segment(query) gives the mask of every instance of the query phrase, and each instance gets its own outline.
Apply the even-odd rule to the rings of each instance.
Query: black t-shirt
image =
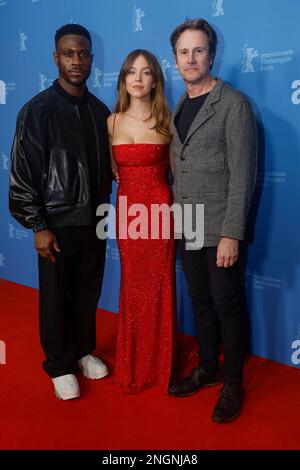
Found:
[[[99,196],[98,177],[98,173],[100,170],[98,167],[97,142],[93,121],[91,116],[91,112],[88,105],[89,99],[89,93],[87,87],[84,94],[82,97],[72,96],[63,89],[56,79],[53,84],[58,93],[59,93],[72,104],[77,107],[79,112],[82,128],[86,151],[89,174],[90,184],[91,207],[93,223],[96,221],[96,209],[100,200]]]
[[[188,94],[184,101],[179,113],[176,117],[175,124],[177,128],[181,142],[183,143],[185,140],[191,125],[196,116],[203,105],[206,99],[209,94],[209,91],[208,93],[198,96],[194,98],[189,98]]]

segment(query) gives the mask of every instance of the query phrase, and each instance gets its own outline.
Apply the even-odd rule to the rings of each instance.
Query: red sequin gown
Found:
[[[151,387],[158,387],[167,392],[172,369],[175,321],[174,276],[174,253],[173,220],[171,220],[171,236],[167,239],[162,238],[162,221],[166,222],[168,217],[163,216],[160,220],[159,236],[155,239],[124,238],[124,229],[128,232],[131,222],[142,212],[130,215],[126,218],[121,214],[121,196],[127,196],[127,206],[129,211],[132,204],[143,204],[148,210],[148,215],[142,220],[148,222],[147,234],[144,226],[143,236],[151,234],[151,225],[150,214],[151,204],[172,204],[172,198],[166,178],[168,155],[168,144],[121,144],[112,146],[113,156],[118,166],[119,180],[117,199],[117,236],[121,265],[120,304],[119,302],[119,326],[117,343],[114,380],[128,393],[137,393]]]

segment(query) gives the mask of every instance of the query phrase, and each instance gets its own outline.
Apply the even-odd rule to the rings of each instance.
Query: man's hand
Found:
[[[223,237],[220,241],[217,250],[217,258],[216,263],[218,267],[222,267],[227,268],[233,266],[236,261],[237,261],[239,252],[239,241],[235,239]]]
[[[51,262],[55,262],[55,258],[53,254],[53,248],[58,252],[60,252],[60,248],[58,244],[55,236],[51,231],[46,229],[47,230],[43,230],[36,233],[35,234],[34,242],[36,250],[38,251],[39,255],[45,258],[48,258]]]

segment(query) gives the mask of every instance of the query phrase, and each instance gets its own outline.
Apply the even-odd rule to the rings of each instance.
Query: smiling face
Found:
[[[57,45],[57,49],[54,54],[54,59],[59,71],[59,80],[61,85],[71,94],[77,93],[76,88],[84,87],[86,81],[90,75],[93,56],[91,53],[91,45],[87,38],[83,36],[70,34],[61,37]]]
[[[213,61],[210,55],[207,35],[203,32],[199,30],[186,29],[179,37],[176,43],[175,61],[179,72],[186,84],[199,84],[210,75],[210,68]]]
[[[150,70],[148,63],[143,55],[139,55],[134,61],[129,69],[125,78],[125,82],[126,90],[130,96],[137,98],[144,98],[150,95],[152,89],[155,85],[154,79]]]

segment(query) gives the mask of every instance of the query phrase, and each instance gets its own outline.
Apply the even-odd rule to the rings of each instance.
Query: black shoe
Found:
[[[224,423],[229,422],[235,419],[239,416],[241,412],[244,394],[244,391],[241,384],[237,383],[225,383],[221,390],[219,398],[215,406],[212,417],[213,421],[220,423]]]
[[[168,393],[173,396],[180,397],[185,397],[190,396],[198,392],[202,388],[213,386],[218,384],[223,381],[221,372],[219,369],[211,373],[206,372],[199,368],[194,368],[190,375],[176,383],[171,383],[168,390]]]

